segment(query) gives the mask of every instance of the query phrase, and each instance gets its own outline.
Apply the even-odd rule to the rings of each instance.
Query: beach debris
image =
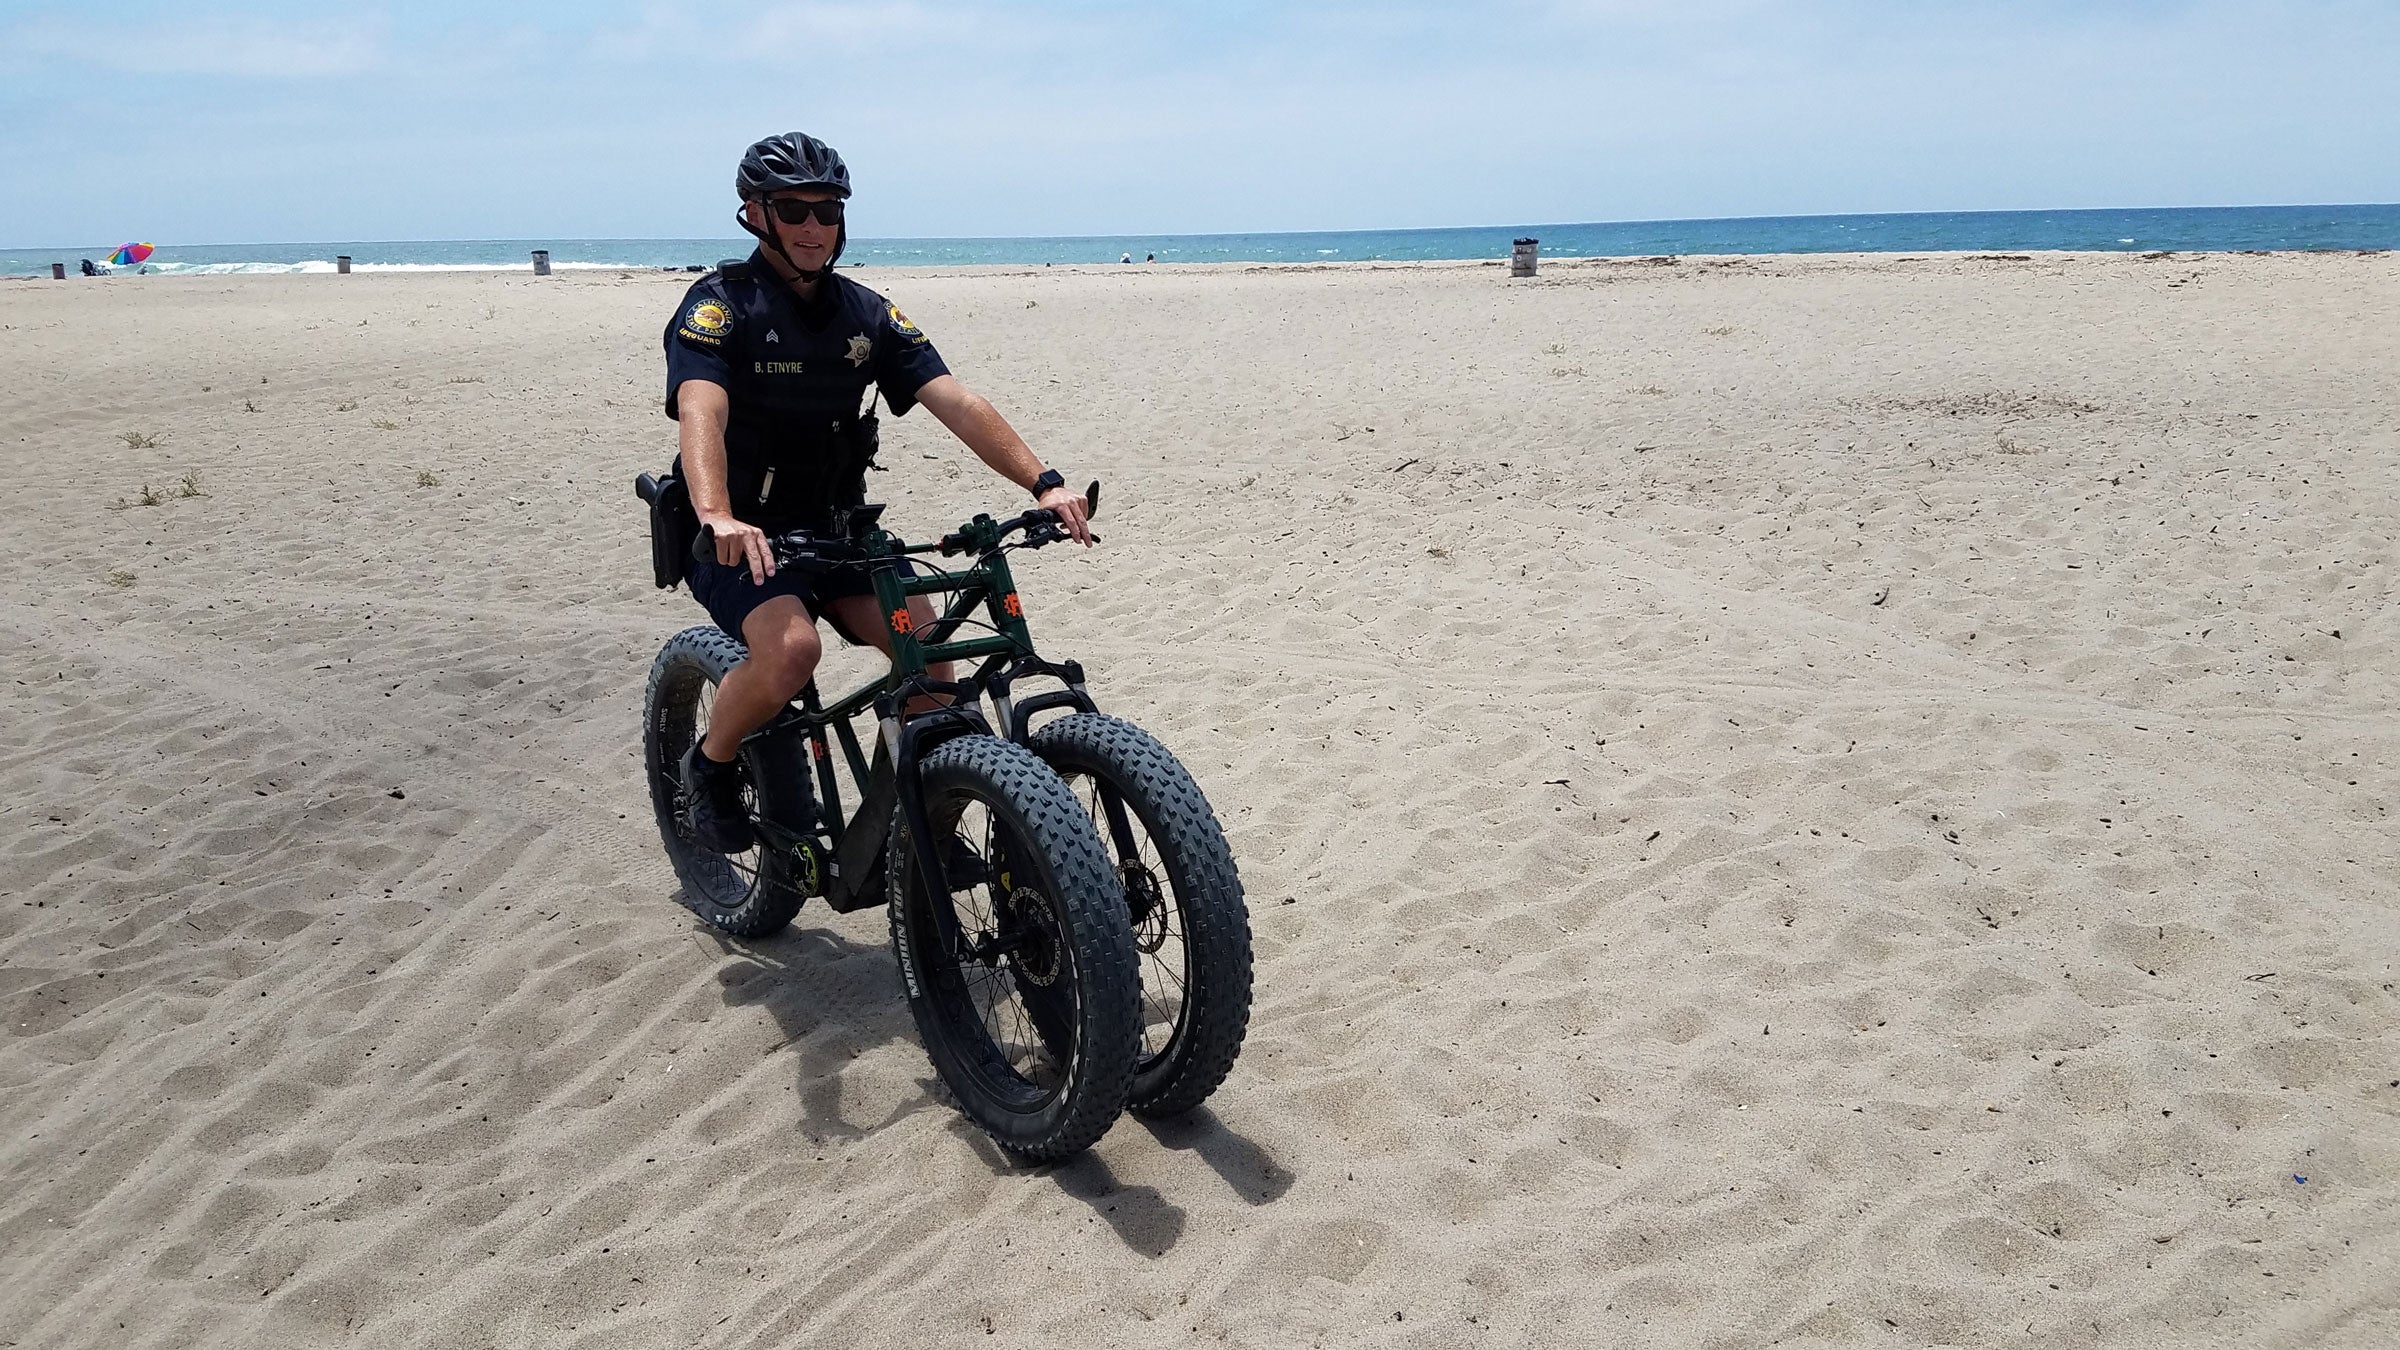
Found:
[[[1888,586],[1877,591],[1870,601],[1871,606],[1879,607],[1885,604],[1891,594]]]
[[[386,795],[390,798],[396,800],[405,800],[405,793],[403,789],[397,788],[393,788],[388,791]]]
[[[130,570],[122,568],[118,568],[110,571],[105,578],[109,585],[119,588],[126,588],[132,586],[136,579],[136,574]]]
[[[184,498],[194,498],[208,495],[199,486],[198,470],[190,470],[185,473],[178,483],[177,496]]]
[[[120,433],[120,437],[129,448],[155,448],[160,444],[161,438],[155,434],[133,431]]]

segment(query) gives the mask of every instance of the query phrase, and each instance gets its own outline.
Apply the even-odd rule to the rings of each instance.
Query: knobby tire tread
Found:
[[[919,772],[931,809],[947,788],[984,792],[987,808],[1004,809],[1049,870],[1054,896],[1061,902],[1083,1010],[1081,1068],[1062,1095],[1063,1108],[1029,1132],[1028,1121],[982,1101],[974,1085],[954,1078],[943,1061],[958,1052],[934,999],[945,996],[924,953],[915,950],[908,930],[917,870],[904,815],[895,815],[887,858],[887,894],[893,939],[903,966],[903,986],[930,1059],[960,1107],[1007,1151],[1032,1162],[1056,1161],[1082,1152],[1102,1137],[1125,1108],[1139,1051],[1139,988],[1134,947],[1120,887],[1087,814],[1049,765],[1020,746],[991,736],[969,735],[945,742],[920,758]],[[907,985],[910,969],[921,969],[922,994]],[[948,828],[937,811],[935,828]]]
[[[1127,1109],[1144,1118],[1171,1118],[1196,1109],[1225,1081],[1245,1039],[1252,999],[1252,945],[1246,904],[1236,865],[1214,811],[1186,769],[1161,743],[1134,724],[1102,714],[1075,713],[1047,724],[1029,739],[1030,749],[1066,774],[1091,773],[1113,783],[1160,851],[1177,904],[1182,907],[1192,967],[1186,980],[1186,1042],[1139,1073]]]

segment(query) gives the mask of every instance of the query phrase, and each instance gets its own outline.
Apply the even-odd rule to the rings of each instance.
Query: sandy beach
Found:
[[[0,1346],[1551,1346],[2392,1346],[2400,1335],[2400,638],[2400,255],[2047,255],[1551,261],[1530,281],[1492,265],[864,270],[1072,481],[1105,480],[1099,549],[1048,549],[1017,568],[1035,635],[1189,763],[1223,819],[1251,899],[1258,991],[1245,1055],[1209,1108],[1181,1125],[1122,1122],[1086,1159],[1017,1168],[942,1100],[901,995],[882,913],[806,910],[780,939],[726,940],[678,904],[640,776],[640,703],[651,653],[703,611],[652,586],[633,475],[671,457],[659,336],[690,278],[642,271],[0,282],[0,551],[12,560],[0,631]],[[885,422],[887,520],[918,538],[1018,499],[925,415]],[[872,668],[851,651],[823,678],[845,688]]]

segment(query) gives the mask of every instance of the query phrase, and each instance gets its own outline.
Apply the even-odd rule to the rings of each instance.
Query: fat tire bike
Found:
[[[912,545],[880,527],[881,505],[848,508],[834,533],[789,532],[771,540],[778,567],[857,566],[867,571],[893,651],[887,674],[828,704],[812,679],[791,704],[742,741],[737,759],[757,843],[741,854],[712,853],[692,840],[680,765],[706,731],[717,684],[747,655],[742,643],[709,624],[673,636],[654,659],[645,697],[644,764],[658,826],[688,907],[716,929],[751,940],[781,932],[811,896],[839,913],[885,904],[902,987],[932,1067],[964,1113],[1010,1153],[1035,1162],[1069,1157],[1096,1143],[1123,1110],[1158,1119],[1193,1111],[1228,1077],[1246,1032],[1252,992],[1251,936],[1239,873],[1212,808],[1184,766],[1138,726],[1098,711],[1079,662],[1042,659],[1032,642],[1007,556],[1067,539],[1054,512],[1035,508],[1002,521],[982,513],[932,543]],[[920,628],[908,607],[912,596],[946,596],[938,617]],[[935,680],[930,664],[977,662],[965,679]],[[636,492],[651,502],[663,485],[645,473]],[[871,759],[855,721],[873,716]],[[929,564],[932,554],[970,560],[952,569]],[[704,529],[692,553],[714,548]]]

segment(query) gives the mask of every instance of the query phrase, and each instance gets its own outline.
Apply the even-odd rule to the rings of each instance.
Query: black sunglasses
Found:
[[[766,204],[777,220],[786,225],[801,225],[812,218],[820,225],[833,226],[842,223],[845,204],[841,199],[830,199],[812,202],[795,198],[776,198],[767,200]]]

